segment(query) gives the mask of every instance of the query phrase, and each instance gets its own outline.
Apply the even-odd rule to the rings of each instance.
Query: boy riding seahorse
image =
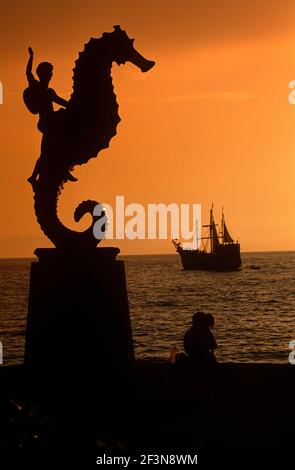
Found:
[[[44,144],[44,135],[49,131],[54,115],[53,102],[63,107],[67,107],[68,102],[64,99],[58,96],[52,88],[49,88],[49,84],[53,74],[53,65],[47,62],[41,62],[36,69],[36,73],[39,79],[38,81],[32,72],[33,60],[34,54],[32,48],[28,47],[29,57],[26,69],[26,74],[29,86],[25,90],[23,96],[25,104],[31,113],[35,114],[39,114],[38,129],[43,135],[41,145],[41,154],[36,163],[32,174],[28,179],[34,190],[42,163],[45,157]],[[64,179],[71,181],[78,181],[69,171]]]

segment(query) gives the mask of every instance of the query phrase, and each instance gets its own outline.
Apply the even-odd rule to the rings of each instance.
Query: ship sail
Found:
[[[214,253],[219,245],[219,240],[217,231],[216,226],[214,221],[213,210],[213,204],[212,207],[210,211],[210,222],[211,248],[211,252]]]
[[[230,235],[226,225],[224,221],[223,230],[223,239],[224,243],[234,243],[234,241]]]
[[[222,210],[222,239],[223,243],[234,243],[234,241],[229,232],[224,219],[223,207]]]

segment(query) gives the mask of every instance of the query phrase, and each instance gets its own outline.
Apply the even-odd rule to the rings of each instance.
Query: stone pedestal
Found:
[[[100,388],[112,380],[116,383],[127,374],[133,364],[134,356],[124,266],[124,262],[115,259],[120,250],[116,248],[97,248],[92,250],[72,253],[60,251],[56,249],[37,249],[35,253],[39,259],[31,265],[30,287],[25,352],[25,365],[39,383],[45,380],[44,387],[56,389],[59,384],[73,391],[93,387]]]

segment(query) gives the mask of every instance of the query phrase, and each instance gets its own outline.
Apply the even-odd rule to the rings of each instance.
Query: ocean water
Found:
[[[171,348],[175,346],[181,351],[183,347],[182,342],[185,331],[190,327],[192,314],[199,309],[214,314],[216,322],[213,332],[219,345],[216,354],[218,361],[240,362],[288,363],[289,342],[295,339],[295,284],[294,280],[295,252],[273,252],[269,253],[242,253],[243,265],[241,271],[229,273],[219,273],[195,271],[183,272],[178,255],[124,256],[132,327],[136,357],[146,357],[169,358]],[[1,259],[0,264],[0,340],[3,346],[4,356],[4,364],[19,364],[23,362],[25,328],[28,296],[30,259]],[[260,270],[250,269],[250,265],[260,265]]]

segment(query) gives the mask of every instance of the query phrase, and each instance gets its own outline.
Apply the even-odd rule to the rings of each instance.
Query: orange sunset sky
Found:
[[[116,195],[124,195],[127,203],[202,203],[203,224],[207,222],[209,206],[214,202],[218,220],[222,204],[233,236],[240,239],[242,251],[295,250],[295,194],[294,187],[295,165],[295,107],[288,102],[289,82],[295,78],[295,1],[260,0],[256,2],[229,0],[222,1],[176,0],[105,0],[61,1],[19,0],[1,5],[0,58],[0,77],[4,90],[4,101],[0,108],[1,207],[0,257],[31,256],[36,247],[51,246],[50,242],[44,237],[35,219],[31,186],[26,181],[39,154],[41,135],[36,129],[37,118],[28,112],[22,101],[22,92],[26,85],[25,69],[28,56],[27,47],[31,45],[35,53],[34,66],[45,60],[54,63],[52,86],[62,97],[69,98],[72,87],[72,68],[79,52],[91,36],[99,37],[104,31],[112,31],[113,25],[118,24],[135,40],[134,47],[147,58],[156,61],[156,66],[144,75],[132,64],[113,66],[113,77],[121,121],[108,149],[84,166],[76,167],[74,173],[79,182],[67,184],[60,197],[59,215],[64,224],[74,229],[73,211],[82,199],[93,199],[112,204]],[[148,253],[174,253],[171,241],[105,241],[100,246],[117,245],[123,254]],[[88,217],[77,226],[83,229],[89,222]]]

